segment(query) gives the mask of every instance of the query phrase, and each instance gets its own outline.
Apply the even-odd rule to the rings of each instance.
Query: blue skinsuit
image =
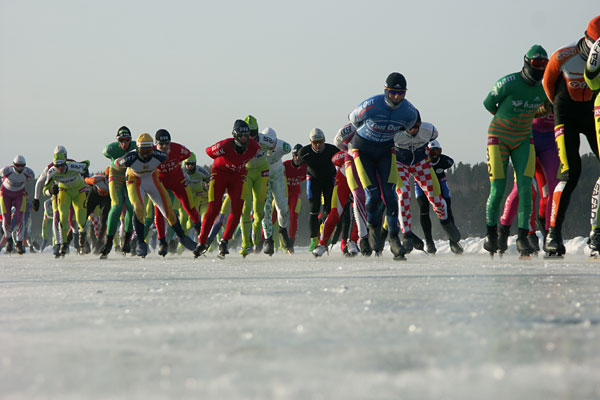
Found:
[[[394,135],[401,131],[411,128],[417,120],[417,109],[407,100],[403,100],[398,107],[392,108],[385,102],[385,94],[371,97],[360,104],[349,116],[350,122],[357,127],[357,133],[352,140],[352,154],[362,183],[366,193],[366,204],[368,223],[373,226],[380,226],[379,213],[382,191],[386,207],[389,233],[393,235],[399,233],[398,212],[398,204],[396,192],[396,162],[394,152]]]

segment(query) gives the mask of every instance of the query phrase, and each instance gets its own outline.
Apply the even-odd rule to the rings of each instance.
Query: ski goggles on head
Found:
[[[542,69],[546,67],[548,63],[549,60],[545,58],[535,58],[529,60],[531,66],[536,69]]]

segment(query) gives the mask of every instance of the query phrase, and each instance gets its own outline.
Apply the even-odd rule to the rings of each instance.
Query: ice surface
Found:
[[[105,262],[91,256],[70,255],[57,261],[50,254],[0,255],[0,399],[16,399],[394,399],[600,399],[600,261],[589,261],[584,238],[569,240],[565,260],[518,260],[512,237],[507,255],[492,260],[482,249],[481,238],[462,241],[467,254],[455,257],[444,242],[437,242],[438,255],[411,252],[406,262],[394,262],[387,250],[381,258],[343,258],[338,249],[316,260],[304,248],[291,255],[252,255],[244,259],[233,253],[225,260],[217,260],[215,252],[195,261],[189,253],[163,259],[152,253],[145,260],[112,254]]]

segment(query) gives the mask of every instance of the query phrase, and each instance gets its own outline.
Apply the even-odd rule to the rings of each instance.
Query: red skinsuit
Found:
[[[307,167],[306,163],[296,167],[291,159],[284,162],[285,173],[288,189],[288,202],[290,213],[289,236],[293,241],[295,239],[297,231],[299,210],[298,202],[301,192],[300,183],[306,180]]]
[[[191,155],[191,151],[179,143],[171,142],[167,160],[157,167],[159,178],[165,189],[172,191],[175,196],[180,202],[185,210],[189,215],[194,224],[198,223],[200,220],[199,212],[193,206],[192,196],[185,179],[180,163]],[[155,205],[155,222],[157,230],[157,235],[160,240],[165,237],[165,219],[159,209]]]
[[[199,239],[200,244],[205,244],[216,217],[220,211],[224,194],[226,189],[231,201],[231,209],[222,240],[229,240],[233,235],[235,229],[239,222],[244,202],[243,190],[247,173],[245,164],[254,157],[261,147],[256,141],[249,139],[247,147],[243,153],[239,153],[235,150],[233,137],[221,141],[212,146],[206,148],[206,154],[215,160],[211,169],[208,198],[209,200],[208,209],[202,222],[202,227]]]

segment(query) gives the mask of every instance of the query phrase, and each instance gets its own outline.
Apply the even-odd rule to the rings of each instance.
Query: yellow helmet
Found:
[[[151,135],[147,133],[143,133],[138,136],[136,140],[136,144],[138,148],[149,147],[154,147],[153,139]]]
[[[257,120],[254,116],[250,115],[249,115],[243,120],[248,124],[250,131],[250,136],[255,137],[258,133],[258,124]]]

